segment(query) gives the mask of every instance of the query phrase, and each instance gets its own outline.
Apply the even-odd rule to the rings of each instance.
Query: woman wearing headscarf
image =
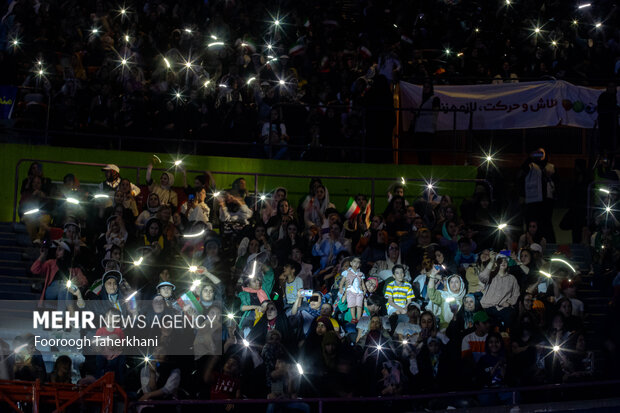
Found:
[[[262,346],[266,344],[269,332],[276,330],[282,335],[282,344],[286,347],[290,347],[292,337],[287,316],[283,311],[279,311],[274,301],[268,301],[265,306],[265,310],[261,317],[254,325],[247,336],[247,340],[254,345]]]
[[[266,224],[267,233],[273,241],[278,241],[287,237],[287,226],[292,223],[297,225],[297,221],[294,215],[294,211],[287,199],[281,199],[277,204],[273,214]]]
[[[100,257],[104,255],[106,251],[110,250],[115,245],[121,248],[121,249],[125,247],[128,237],[128,233],[125,228],[123,220],[118,215],[112,215],[107,221],[107,228],[106,232],[101,234],[96,242],[97,248],[97,252]]]
[[[385,253],[385,259],[383,260],[376,261],[369,273],[369,276],[376,277],[382,282],[388,283],[392,277],[392,268],[396,265],[402,265],[405,273],[405,281],[411,282],[411,275],[408,266],[401,263],[401,254],[399,245],[395,242],[390,242],[387,247]]]
[[[44,275],[43,289],[39,301],[39,305],[43,304],[43,300],[57,300],[61,302],[69,299],[70,289],[66,287],[68,279],[76,287],[80,288],[87,286],[87,280],[80,268],[73,266],[73,255],[70,246],[63,241],[56,242],[55,258],[47,260],[48,250],[47,246],[42,246],[40,256],[31,266],[30,271],[36,275]]]
[[[304,217],[307,228],[315,225],[321,228],[326,218],[325,213],[328,208],[336,208],[330,201],[328,189],[324,185],[320,184],[316,188],[314,196],[305,202],[304,203]]]
[[[461,343],[464,336],[474,331],[473,314],[481,309],[473,294],[469,293],[463,299],[463,304],[459,310],[456,313],[450,322],[446,331],[446,335],[450,338],[451,342]]]
[[[157,194],[162,205],[171,205],[175,210],[178,206],[178,197],[176,193],[172,188],[174,183],[174,175],[166,171],[162,172],[159,185],[154,182],[151,177],[153,166],[151,162],[147,167],[146,178],[146,182],[149,187],[149,192]]]
[[[252,327],[264,311],[266,303],[270,300],[270,295],[273,289],[275,277],[273,270],[267,265],[257,263],[257,267],[261,264],[263,276],[257,272],[253,274],[248,274],[243,278],[242,287],[242,291],[238,293],[240,304],[240,309],[243,313],[239,325],[241,329],[248,327]]]
[[[445,290],[437,290],[435,287],[436,280],[441,279],[435,268],[431,274],[428,286],[428,296],[432,304],[431,309],[435,315],[440,319],[440,329],[444,332],[456,313],[462,305],[462,300],[465,295],[466,291],[464,283],[459,275],[455,274],[450,276],[445,284]]]
[[[262,209],[261,214],[262,222],[268,227],[269,227],[268,223],[273,217],[277,215],[279,208],[279,203],[287,198],[287,189],[283,187],[279,187],[274,190],[272,198],[268,198],[262,202]]]
[[[142,211],[136,220],[136,225],[139,230],[142,230],[147,221],[152,218],[156,216],[159,211],[161,207],[160,199],[157,193],[150,193],[147,200],[147,205],[146,209]]]

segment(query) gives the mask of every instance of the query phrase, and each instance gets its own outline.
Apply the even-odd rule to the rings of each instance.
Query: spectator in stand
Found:
[[[542,235],[540,231],[539,232],[538,222],[534,221],[530,221],[527,225],[527,231],[520,236],[518,245],[519,249],[524,248],[528,248],[534,243],[538,244],[542,247],[543,251],[546,249],[546,245],[547,241]]]
[[[484,285],[483,294],[480,302],[485,311],[503,328],[510,328],[512,325],[516,316],[515,306],[517,303],[520,293],[520,289],[517,281],[515,277],[508,273],[508,258],[493,252],[489,262],[486,267],[479,275],[479,279]]]

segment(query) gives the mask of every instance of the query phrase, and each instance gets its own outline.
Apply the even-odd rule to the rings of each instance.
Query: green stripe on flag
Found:
[[[361,211],[360,207],[358,205],[352,197],[350,197],[348,201],[346,206],[345,217],[347,219],[357,216]]]

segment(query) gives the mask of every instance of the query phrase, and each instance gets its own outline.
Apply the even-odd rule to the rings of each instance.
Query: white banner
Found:
[[[465,130],[469,128],[471,111],[473,113],[472,122],[472,129],[511,129],[549,127],[562,125],[586,128],[594,127],[597,116],[597,99],[604,89],[595,89],[577,86],[564,81],[542,81],[538,82],[509,83],[482,85],[450,86],[435,86],[434,95],[440,99],[440,110],[437,121],[437,130],[453,130],[456,125],[456,130]],[[401,97],[400,102],[402,108],[418,108],[422,98],[422,86],[404,82],[400,82]],[[403,130],[407,131],[414,126],[414,112],[405,110],[401,114]],[[456,124],[455,126],[453,109],[464,111],[456,114]]]

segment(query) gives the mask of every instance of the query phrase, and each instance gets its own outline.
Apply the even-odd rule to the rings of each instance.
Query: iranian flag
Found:
[[[193,307],[199,314],[203,312],[203,309],[199,301],[191,291],[188,291],[179,298],[177,300],[178,305],[185,311],[186,306]]]
[[[101,291],[103,286],[102,281],[100,278],[99,280],[95,281],[89,289],[89,292],[99,295]]]
[[[358,205],[352,197],[350,197],[347,203],[346,210],[344,214],[346,219],[355,218],[361,211],[360,207]]]

